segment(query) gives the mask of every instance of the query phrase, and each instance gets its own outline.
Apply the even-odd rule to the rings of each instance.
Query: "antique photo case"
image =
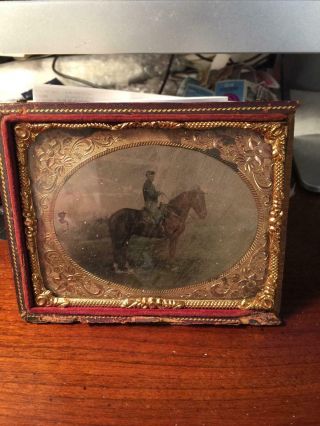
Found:
[[[91,105],[69,104],[49,104],[1,105],[1,172],[2,194],[20,311],[23,318],[32,322],[166,322],[174,324],[278,324],[291,157],[294,103],[266,103],[249,103],[199,104],[97,104]]]

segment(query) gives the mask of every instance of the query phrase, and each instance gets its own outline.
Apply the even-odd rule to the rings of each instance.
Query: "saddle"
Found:
[[[142,211],[142,222],[146,224],[159,225],[161,223],[163,223],[164,217],[165,216],[163,216],[158,224],[156,223],[154,218],[151,212],[149,211],[144,207],[141,211]]]
[[[179,217],[179,216],[169,205],[164,203],[160,203],[159,207],[162,217],[158,225],[163,225],[163,223],[166,218],[169,214],[169,213],[174,216]],[[155,224],[154,220],[150,211],[148,211],[144,206],[142,209],[142,220],[144,223]]]
[[[142,221],[141,225],[148,228],[148,233],[149,233],[155,237],[162,238],[166,236],[165,232],[164,223],[165,218],[167,213],[166,206],[167,205],[160,204],[159,209],[161,213],[161,217],[158,223],[150,211],[145,208],[146,207],[142,208]]]

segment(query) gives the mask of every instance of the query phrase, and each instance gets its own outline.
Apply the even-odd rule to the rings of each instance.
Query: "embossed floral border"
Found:
[[[270,310],[274,307],[276,290],[278,279],[280,239],[282,221],[285,148],[285,144],[287,136],[287,126],[282,123],[260,123],[227,121],[223,122],[216,121],[210,122],[157,122],[131,122],[114,125],[93,123],[73,124],[60,123],[38,124],[25,123],[16,125],[15,132],[18,151],[19,172],[21,185],[21,191],[27,243],[32,271],[32,281],[35,299],[38,306],[95,306],[149,308],[196,308],[229,309],[242,308]],[[262,218],[268,239],[266,246],[268,251],[259,254],[261,268],[261,254],[263,262],[267,262],[267,275],[262,289],[255,297],[238,299],[178,298],[168,298],[147,296],[143,298],[128,294],[125,298],[116,293],[110,292],[109,298],[104,297],[97,299],[60,297],[54,294],[44,286],[39,262],[37,242],[37,218],[32,197],[28,164],[28,149],[39,134],[45,130],[53,128],[76,128],[85,128],[106,129],[114,131],[122,129],[135,128],[192,129],[200,131],[216,128],[234,128],[249,129],[261,135],[265,143],[271,146],[273,167],[272,188],[267,189],[271,196],[269,214],[268,218]],[[250,175],[259,187],[259,175],[263,170],[261,152],[253,146],[247,151],[240,145],[241,150],[234,147],[225,150],[225,160],[235,162],[243,172],[243,177]],[[200,143],[196,139],[179,146],[194,149],[204,150],[210,148]],[[108,152],[116,140],[116,135],[107,142],[103,152]],[[226,277],[222,277],[211,285],[222,286]],[[251,250],[251,260],[260,263],[255,259],[255,252]],[[66,279],[71,279],[65,264]],[[82,279],[72,271],[73,279]],[[68,163],[65,158],[64,165],[68,170]],[[247,274],[248,281],[253,277]],[[252,265],[253,271],[256,265]]]

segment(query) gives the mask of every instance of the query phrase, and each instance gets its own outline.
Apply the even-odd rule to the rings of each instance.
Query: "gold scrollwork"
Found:
[[[136,299],[126,299],[121,303],[121,307],[132,308],[152,309],[167,308],[185,308],[185,302],[181,301],[166,299],[151,297],[143,297]]]
[[[238,308],[272,310],[278,281],[280,240],[283,212],[283,197],[285,146],[287,134],[287,127],[285,123],[223,122],[131,122],[112,125],[101,123],[70,124],[66,123],[34,124],[25,123],[16,125],[15,130],[17,145],[22,202],[28,250],[31,263],[33,287],[36,303],[40,306],[113,306],[131,308],[186,308],[190,307],[218,309]],[[49,237],[46,254],[52,280],[59,284],[56,288],[72,289],[74,283],[79,290],[78,296],[67,295],[59,297],[45,287],[40,270],[37,242],[37,215],[34,209],[28,163],[28,148],[42,132],[47,129],[84,128],[93,128],[97,130],[93,135],[86,137],[79,137],[64,143],[58,138],[52,140],[50,145],[45,149],[35,146],[35,154],[40,178],[35,184],[35,189],[44,193],[39,207],[41,215],[49,211],[49,202],[62,177],[79,167],[88,159],[112,150],[116,147],[128,147],[116,131],[135,127],[148,128],[197,130],[197,136],[180,144],[188,148],[202,150],[214,148],[220,151],[221,160],[234,162],[253,187],[258,195],[260,205],[266,207],[260,219],[262,224],[257,244],[247,256],[246,261],[239,270],[240,274],[235,273],[223,276],[214,282],[204,283],[204,286],[185,294],[185,298],[134,297],[135,293],[121,290],[120,286],[112,287],[112,283],[99,287],[99,282],[95,283],[95,288],[90,294],[88,284],[92,277],[89,273],[82,275],[72,263],[66,264],[56,250],[51,250]],[[226,145],[218,138],[204,144],[202,136],[204,131],[215,128],[226,128],[248,129],[254,132],[249,138],[239,134],[235,144]],[[98,133],[105,129],[113,131],[106,137],[99,137]]]
[[[36,296],[36,302],[38,306],[42,306],[61,307],[65,307],[69,306],[69,302],[67,298],[60,298],[56,297],[52,294],[50,290],[46,290]]]
[[[249,309],[257,309],[272,310],[275,304],[275,296],[277,287],[279,270],[279,260],[281,232],[283,213],[283,203],[284,195],[283,191],[284,179],[285,146],[287,135],[287,127],[278,123],[265,129],[265,141],[271,145],[274,164],[272,204],[270,212],[269,223],[269,260],[268,275],[264,287],[256,296],[253,300],[243,300],[242,307]]]

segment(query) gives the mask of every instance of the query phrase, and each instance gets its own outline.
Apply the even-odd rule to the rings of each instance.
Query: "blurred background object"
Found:
[[[283,97],[287,99],[298,99],[300,102],[300,106],[297,111],[295,121],[294,156],[294,165],[299,181],[304,188],[310,191],[316,192],[320,192],[320,81],[319,77],[320,73],[320,55],[316,54],[303,54],[299,55],[289,54],[283,55],[282,66],[282,89]]]
[[[217,88],[220,95],[228,94],[231,100],[273,100],[279,98],[279,84],[273,76],[277,55],[256,54],[252,55],[244,54],[229,55],[221,54],[149,54],[75,55],[35,55],[12,58],[0,65],[0,101],[12,101],[24,99],[32,100],[32,94],[27,92],[36,85],[45,83],[69,85],[105,89],[127,90],[137,92],[163,94],[177,96],[211,96],[218,95]],[[227,85],[228,90],[222,91],[223,85]],[[233,86],[229,86],[232,80]]]

